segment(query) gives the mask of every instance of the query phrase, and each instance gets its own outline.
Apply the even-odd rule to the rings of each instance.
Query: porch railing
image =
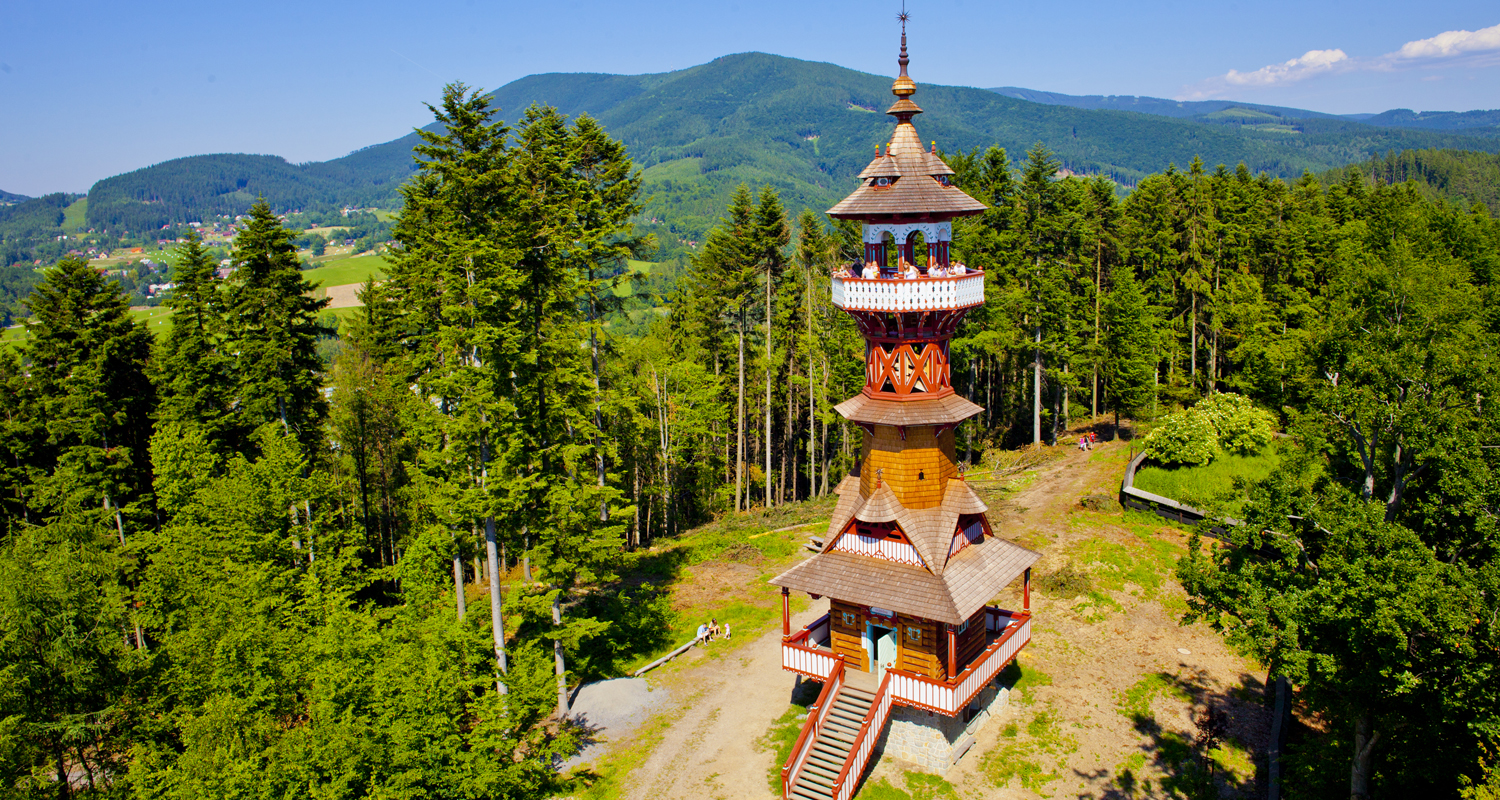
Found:
[[[828,648],[830,640],[829,625],[829,616],[825,614],[803,629],[783,639],[782,650],[782,668],[822,681],[834,668],[838,656]]]
[[[986,609],[986,627],[989,632],[1002,632],[981,654],[950,680],[942,681],[900,669],[887,670],[894,700],[899,704],[953,716],[966,706],[1016,655],[1031,639],[1031,615],[1025,612],[1011,612],[991,607]]]
[[[834,305],[845,310],[902,312],[906,311],[953,310],[984,304],[984,272],[970,271],[966,275],[908,280],[895,278],[868,279],[845,276],[832,277],[831,298]]]

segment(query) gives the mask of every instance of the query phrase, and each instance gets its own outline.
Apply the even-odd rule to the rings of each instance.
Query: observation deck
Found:
[[[883,277],[870,279],[836,274],[832,278],[832,304],[842,310],[852,312],[887,312],[894,313],[967,310],[984,304],[984,275],[982,271],[971,270],[963,276],[927,277],[908,279]]]

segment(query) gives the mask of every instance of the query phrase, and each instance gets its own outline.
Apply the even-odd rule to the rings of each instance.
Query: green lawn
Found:
[[[363,283],[373,274],[378,280],[386,277],[387,262],[382,256],[369,254],[325,262],[325,266],[306,271],[304,275],[315,284],[322,286],[337,286]]]
[[[1280,462],[1280,454],[1277,445],[1273,444],[1265,450],[1254,455],[1235,455],[1219,454],[1208,465],[1198,466],[1164,467],[1147,463],[1137,470],[1134,484],[1136,488],[1173,499],[1185,504],[1205,510],[1213,510],[1216,505],[1232,516],[1242,513],[1245,496],[1233,493],[1233,480],[1239,477],[1250,483],[1268,477]]]
[[[87,198],[84,197],[68,206],[64,211],[64,218],[61,226],[64,231],[71,232],[80,231],[84,229],[86,222]]]

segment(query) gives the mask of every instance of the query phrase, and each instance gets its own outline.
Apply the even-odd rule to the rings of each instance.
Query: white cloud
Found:
[[[1329,70],[1336,66],[1349,61],[1349,56],[1339,48],[1329,50],[1312,50],[1297,58],[1291,59],[1280,64],[1268,65],[1252,72],[1243,73],[1232,69],[1221,79],[1226,83],[1239,86],[1269,86],[1298,81]]]
[[[1312,50],[1299,57],[1248,72],[1231,69],[1226,74],[1210,78],[1183,89],[1176,100],[1196,100],[1221,96],[1234,89],[1268,88],[1300,81],[1314,76],[1339,72],[1388,70],[1435,65],[1442,62],[1483,63],[1500,55],[1500,24],[1476,31],[1460,30],[1444,32],[1432,37],[1406,42],[1399,50],[1374,58],[1353,58],[1340,49]]]
[[[1448,31],[1429,38],[1407,42],[1397,51],[1386,56],[1387,59],[1396,60],[1447,58],[1480,52],[1500,50],[1500,24],[1472,32],[1466,30]]]

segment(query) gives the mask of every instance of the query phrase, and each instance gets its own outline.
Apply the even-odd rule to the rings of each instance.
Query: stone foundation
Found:
[[[992,717],[1002,712],[1008,704],[1009,690],[992,684],[982,690],[969,705],[974,717],[965,724],[963,715],[952,717],[902,706],[892,707],[889,724],[880,744],[881,754],[915,765],[928,772],[943,775],[972,747],[975,733]]]

